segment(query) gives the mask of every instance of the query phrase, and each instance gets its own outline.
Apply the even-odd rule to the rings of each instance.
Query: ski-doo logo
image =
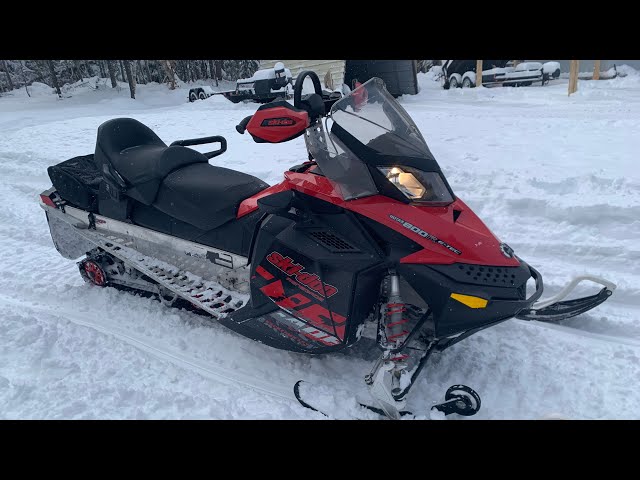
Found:
[[[269,262],[288,276],[293,277],[301,284],[327,298],[331,297],[339,291],[336,287],[326,283],[322,283],[318,275],[316,274],[305,272],[303,265],[295,263],[292,258],[284,256],[278,252],[274,251],[266,257]]]
[[[295,124],[295,120],[291,118],[287,117],[279,117],[277,118],[269,118],[262,121],[261,126],[275,127],[280,126],[291,126]]]
[[[417,234],[424,238],[431,240],[433,242],[441,245],[457,255],[461,255],[462,252],[443,241],[414,225],[394,215],[390,214],[389,217],[393,220],[399,223],[404,227]]]

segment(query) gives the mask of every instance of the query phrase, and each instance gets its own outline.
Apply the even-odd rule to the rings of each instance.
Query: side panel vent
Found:
[[[330,251],[334,253],[340,253],[359,252],[360,250],[352,245],[344,239],[331,231],[325,230],[308,230],[306,233],[317,242]]]

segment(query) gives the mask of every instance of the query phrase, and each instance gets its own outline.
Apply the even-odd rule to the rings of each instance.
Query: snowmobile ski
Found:
[[[300,387],[307,382],[303,380],[298,380],[295,384],[293,389],[295,397],[302,406],[306,408],[319,413],[328,418],[332,417],[327,413],[318,408],[315,407],[303,399],[303,396],[300,390]],[[357,404],[364,409],[375,413],[381,417],[386,418],[391,418],[385,413],[383,409],[360,402]],[[406,417],[410,417],[414,415],[411,411],[401,411],[399,416]]]
[[[481,402],[480,396],[472,389],[465,385],[453,385],[445,392],[445,401],[441,403],[433,405],[431,411],[437,411],[446,416],[453,414],[457,414],[463,416],[471,416],[476,414],[480,410]],[[294,386],[293,390],[296,398],[301,405],[306,408],[319,413],[328,418],[333,418],[330,414],[311,404],[309,400],[304,398],[300,386],[310,383],[300,379]],[[373,412],[383,418],[390,419],[398,419],[388,415],[384,409],[364,403],[358,402],[359,407],[369,411]],[[399,418],[415,418],[416,414],[407,410],[403,410],[399,412]]]
[[[545,322],[554,322],[564,320],[581,314],[594,308],[608,299],[612,294],[616,287],[613,283],[598,277],[590,276],[581,276],[574,279],[560,292],[556,296],[544,301],[536,302],[531,309],[527,309],[520,312],[515,317],[522,320],[535,320]],[[596,294],[590,296],[569,300],[563,300],[574,290],[577,285],[586,280],[600,284],[604,287]]]

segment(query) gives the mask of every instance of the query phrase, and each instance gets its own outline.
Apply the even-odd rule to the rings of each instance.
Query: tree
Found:
[[[119,62],[121,77],[122,81],[125,81],[125,76],[123,62],[122,60],[119,60]]]
[[[209,64],[209,68],[211,73],[211,78],[215,79],[216,85],[217,87],[218,85],[218,81],[216,73],[216,69],[213,60],[208,60]]]
[[[15,88],[14,87],[9,71],[6,60],[2,60],[2,65],[3,69],[5,72],[9,91],[13,90]]]
[[[250,78],[259,66],[259,62],[256,60],[224,60],[222,66],[225,72],[227,79],[232,80],[236,80],[240,78]]]
[[[60,99],[62,96],[61,91],[60,89],[52,60],[47,60],[48,68],[49,66],[49,71],[51,76],[51,80],[58,96]]]
[[[93,77],[93,72],[91,68],[88,60],[84,60],[84,65],[88,78]]]
[[[154,81],[149,68],[149,61],[145,59],[144,64],[144,65],[148,83]]]
[[[75,70],[78,80],[82,82],[83,80],[79,62],[76,60],[73,61],[73,62]]]
[[[131,98],[135,99],[136,82],[134,73],[132,73],[131,64],[130,60],[124,60],[124,68],[126,73],[127,79],[129,85]]]
[[[107,60],[107,68],[111,82],[112,88],[116,88],[117,87],[117,83],[114,66],[112,60]]]
[[[173,90],[176,88],[176,84],[174,68],[175,68],[175,63],[169,60],[160,60],[161,63],[165,71],[169,81],[170,85],[170,89]]]
[[[22,79],[23,80],[26,92],[29,97],[31,96],[29,91],[28,88],[28,82],[25,73],[25,62],[23,61],[18,62],[20,63]]]

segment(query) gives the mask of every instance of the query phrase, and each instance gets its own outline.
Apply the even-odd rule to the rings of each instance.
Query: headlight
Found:
[[[378,170],[384,174],[388,180],[392,183],[408,198],[416,202],[425,203],[452,203],[453,199],[442,178],[438,172],[425,172],[412,167],[400,166],[378,166]]]

